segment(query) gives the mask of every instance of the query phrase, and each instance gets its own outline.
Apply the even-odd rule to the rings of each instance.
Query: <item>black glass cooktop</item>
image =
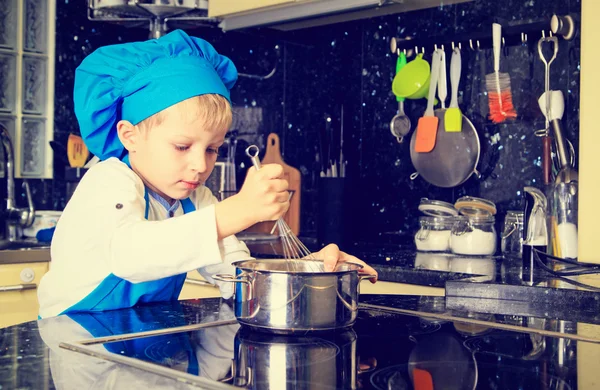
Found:
[[[186,382],[200,384],[204,387],[267,389],[413,389],[421,390],[454,389],[577,389],[577,364],[576,341],[494,329],[479,325],[438,321],[434,319],[414,317],[383,311],[361,309],[356,323],[352,329],[333,333],[298,336],[287,336],[267,334],[242,327],[233,321],[190,331],[184,331],[103,343],[109,359],[115,356],[116,361],[177,378]]]

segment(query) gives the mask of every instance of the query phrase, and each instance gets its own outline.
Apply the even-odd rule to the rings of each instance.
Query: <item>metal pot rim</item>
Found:
[[[258,269],[244,265],[244,263],[258,263],[265,264],[287,261],[286,259],[248,259],[244,260],[240,260],[232,262],[232,265],[244,271],[253,272],[279,274],[309,275],[340,275],[359,271],[363,269],[364,265],[351,261],[347,261],[340,263],[336,266],[336,270],[323,272],[307,271],[275,270],[267,269]],[[345,265],[351,265],[353,269],[347,269],[337,270],[337,268]],[[323,260],[312,259],[308,260],[298,260],[301,261],[310,261],[323,263]]]

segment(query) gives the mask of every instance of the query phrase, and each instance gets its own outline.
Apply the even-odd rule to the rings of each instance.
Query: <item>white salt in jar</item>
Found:
[[[454,220],[454,217],[442,217],[422,216],[419,218],[420,228],[415,235],[415,243],[418,251],[431,252],[449,252],[450,246],[450,238]]]
[[[450,242],[451,251],[456,254],[481,256],[492,255],[495,253],[497,245],[497,234],[494,225],[495,221],[496,207],[494,203],[488,200],[480,198],[466,196],[458,199],[454,206],[462,216],[456,218],[452,231]]]
[[[462,216],[456,218],[451,234],[450,243],[451,251],[456,254],[481,256],[486,255],[494,255],[497,245],[497,237],[496,230],[494,226],[495,218],[491,216],[468,217]]]
[[[454,219],[458,212],[451,203],[423,198],[420,202],[418,209],[426,216],[419,217],[420,228],[415,235],[415,244],[418,251],[429,252],[450,252],[450,237]]]

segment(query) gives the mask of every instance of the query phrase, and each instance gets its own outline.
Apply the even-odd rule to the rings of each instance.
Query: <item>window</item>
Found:
[[[49,143],[53,135],[54,98],[55,18],[56,4],[55,0],[0,0],[0,121],[11,133],[15,154],[15,177],[42,178],[52,178],[52,156]]]

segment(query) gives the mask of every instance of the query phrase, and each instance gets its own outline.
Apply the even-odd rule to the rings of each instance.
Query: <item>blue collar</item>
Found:
[[[175,200],[175,202],[171,205],[168,201],[158,194],[149,188],[147,188],[147,191],[149,195],[160,203],[167,211],[169,215],[173,215],[180,205],[180,201],[179,200]]]
[[[145,188],[144,194],[145,204],[145,209],[144,218],[147,219],[149,214],[149,194],[161,204],[167,211],[170,218],[174,213],[178,208],[181,203],[183,210],[184,214],[195,211],[195,207],[189,198],[184,199],[180,201],[178,200],[172,205],[158,194],[144,186]],[[131,165],[129,159],[129,155],[127,154],[122,157],[122,161],[131,169]]]

